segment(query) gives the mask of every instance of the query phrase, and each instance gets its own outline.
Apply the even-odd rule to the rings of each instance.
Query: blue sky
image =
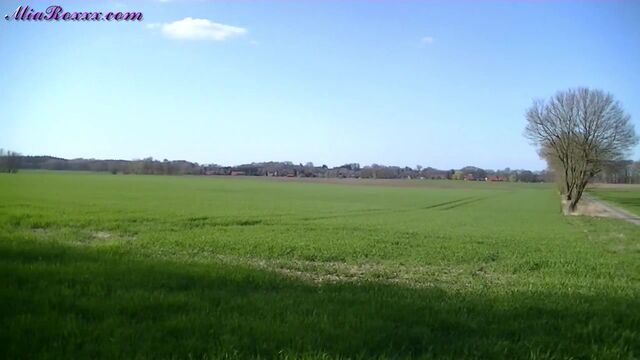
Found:
[[[530,1],[292,1],[119,1],[59,1],[68,11],[144,11],[145,21],[138,23],[64,23],[0,21],[0,146],[28,154],[47,154],[64,157],[185,159],[205,163],[233,164],[271,160],[336,165],[348,162],[451,168],[473,165],[489,168],[545,168],[545,164],[523,137],[524,112],[534,98],[549,96],[561,89],[577,86],[599,87],[614,94],[631,116],[640,133],[640,1]],[[0,15],[13,13],[18,5],[28,4],[41,10],[52,4],[42,1],[1,1]],[[638,147],[632,157],[640,159]]]

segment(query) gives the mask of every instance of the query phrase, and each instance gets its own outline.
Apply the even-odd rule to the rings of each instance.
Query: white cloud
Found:
[[[424,44],[432,44],[436,41],[435,40],[434,38],[430,36],[426,36],[421,39],[421,43]]]
[[[244,28],[228,25],[213,22],[207,19],[196,19],[188,17],[171,23],[158,24],[156,23],[147,25],[147,28],[152,29],[160,28],[163,34],[168,37],[173,39],[192,40],[200,40],[223,41],[228,39],[245,35],[248,31]]]

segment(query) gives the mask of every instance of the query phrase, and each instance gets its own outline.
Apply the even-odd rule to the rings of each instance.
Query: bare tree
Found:
[[[562,192],[570,203],[569,210],[574,211],[589,180],[595,175],[599,173],[607,162],[621,159],[639,141],[629,117],[611,94],[587,88],[578,88],[558,92],[548,100],[536,100],[526,113],[527,124],[524,135],[539,147],[539,154],[547,161],[550,168],[560,175]]]
[[[20,159],[21,155],[19,153],[15,152],[9,150],[5,151],[2,149],[0,149],[0,172],[16,173],[20,165]]]

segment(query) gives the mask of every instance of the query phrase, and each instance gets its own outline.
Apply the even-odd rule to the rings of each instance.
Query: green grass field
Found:
[[[12,175],[0,174],[0,357],[5,358],[446,358],[640,358],[640,227],[616,220],[563,217],[558,196],[551,185],[438,181],[380,181],[381,186],[283,181],[255,178],[132,176],[79,173],[25,172]]]
[[[619,206],[637,215],[640,215],[640,187],[636,185],[620,185],[616,186],[593,188],[589,189],[589,193],[598,198]]]

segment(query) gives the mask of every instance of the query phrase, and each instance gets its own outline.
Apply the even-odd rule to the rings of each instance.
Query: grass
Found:
[[[442,181],[381,182],[384,186],[295,182],[250,178],[131,176],[53,172],[25,172],[13,175],[0,175],[0,358],[249,358],[636,358],[640,354],[640,228],[617,220],[562,217],[558,198],[551,185],[480,183]]]
[[[610,202],[623,208],[637,215],[640,215],[640,187],[632,185],[620,185],[616,187],[611,187],[593,188],[589,189],[589,193],[600,199]]]

